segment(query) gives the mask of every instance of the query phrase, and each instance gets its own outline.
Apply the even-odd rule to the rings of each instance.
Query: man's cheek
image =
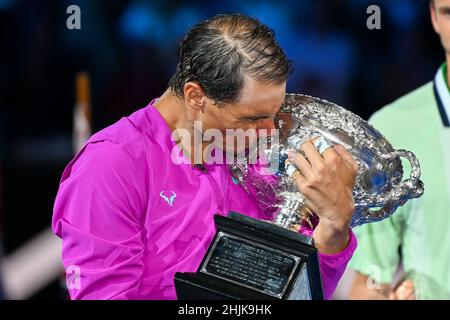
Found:
[[[446,52],[450,54],[450,35],[442,39],[442,44]]]
[[[441,36],[446,43],[448,44],[450,41],[450,20],[448,21],[446,21],[445,24],[441,25]]]

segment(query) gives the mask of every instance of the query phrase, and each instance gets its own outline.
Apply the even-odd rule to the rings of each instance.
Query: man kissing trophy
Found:
[[[300,147],[304,142],[312,140],[321,154],[336,144],[340,144],[348,150],[359,165],[353,195],[355,206],[350,227],[356,227],[366,223],[380,221],[392,215],[396,209],[410,199],[421,197],[424,191],[419,163],[414,154],[405,150],[395,150],[379,131],[353,113],[328,101],[300,94],[288,94],[275,120],[278,135],[264,152],[264,165],[232,164],[230,169],[235,180],[248,192],[257,198],[261,209],[272,217],[271,222],[258,220],[231,211],[227,217],[215,216],[216,234],[196,273],[178,273],[174,275],[178,299],[281,299],[296,300],[323,299],[317,252],[312,239],[299,233],[298,228],[314,229],[319,219],[308,206],[292,177],[299,169],[288,160],[289,150],[301,151]],[[410,176],[404,180],[404,169],[401,158],[408,160],[410,164]]]

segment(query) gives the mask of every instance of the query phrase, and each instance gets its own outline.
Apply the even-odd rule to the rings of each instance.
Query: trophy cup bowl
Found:
[[[246,190],[253,189],[263,210],[270,212],[279,209],[274,219],[275,223],[286,228],[306,222],[311,225],[312,212],[306,208],[305,201],[290,175],[294,168],[285,165],[288,150],[293,149],[301,153],[300,145],[317,136],[331,145],[340,144],[348,150],[358,164],[357,178],[353,192],[355,208],[350,227],[355,227],[363,224],[382,220],[393,214],[397,208],[410,199],[420,197],[425,190],[420,177],[421,172],[419,162],[412,152],[404,150],[396,150],[382,134],[370,124],[351,112],[331,102],[310,96],[298,94],[288,94],[275,120],[275,125],[278,130],[277,138],[265,152],[265,156],[270,163],[269,172],[278,176],[276,182],[269,183],[252,166],[236,164],[232,166],[232,173]],[[411,167],[409,177],[403,181],[404,170],[401,158],[408,159]]]

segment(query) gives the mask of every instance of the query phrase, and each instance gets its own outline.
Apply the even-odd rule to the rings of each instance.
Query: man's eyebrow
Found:
[[[281,108],[284,103],[284,99],[283,101],[283,104],[279,106],[279,107],[276,113],[274,114],[264,114],[252,116],[243,116],[244,119],[251,120],[268,119],[275,119],[277,114],[278,114]]]
[[[245,117],[245,119],[254,120],[264,119],[275,118],[275,116],[273,115],[261,115],[259,116],[251,116]]]
[[[444,6],[446,5],[442,6],[438,8],[438,12],[443,13],[450,13],[450,6]]]

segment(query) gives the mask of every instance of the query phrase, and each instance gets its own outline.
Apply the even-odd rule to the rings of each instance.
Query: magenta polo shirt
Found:
[[[234,183],[227,165],[206,165],[208,172],[204,172],[188,164],[176,164],[170,159],[174,144],[169,127],[156,108],[151,104],[95,134],[64,170],[55,202],[52,225],[54,233],[62,239],[62,257],[66,272],[71,299],[176,299],[173,277],[176,272],[195,272],[199,265],[215,233],[213,214],[225,215],[231,210],[260,219],[268,219],[251,196]],[[350,230],[350,242],[344,251],[331,255],[318,254],[325,298],[330,299],[357,245],[355,236]]]

